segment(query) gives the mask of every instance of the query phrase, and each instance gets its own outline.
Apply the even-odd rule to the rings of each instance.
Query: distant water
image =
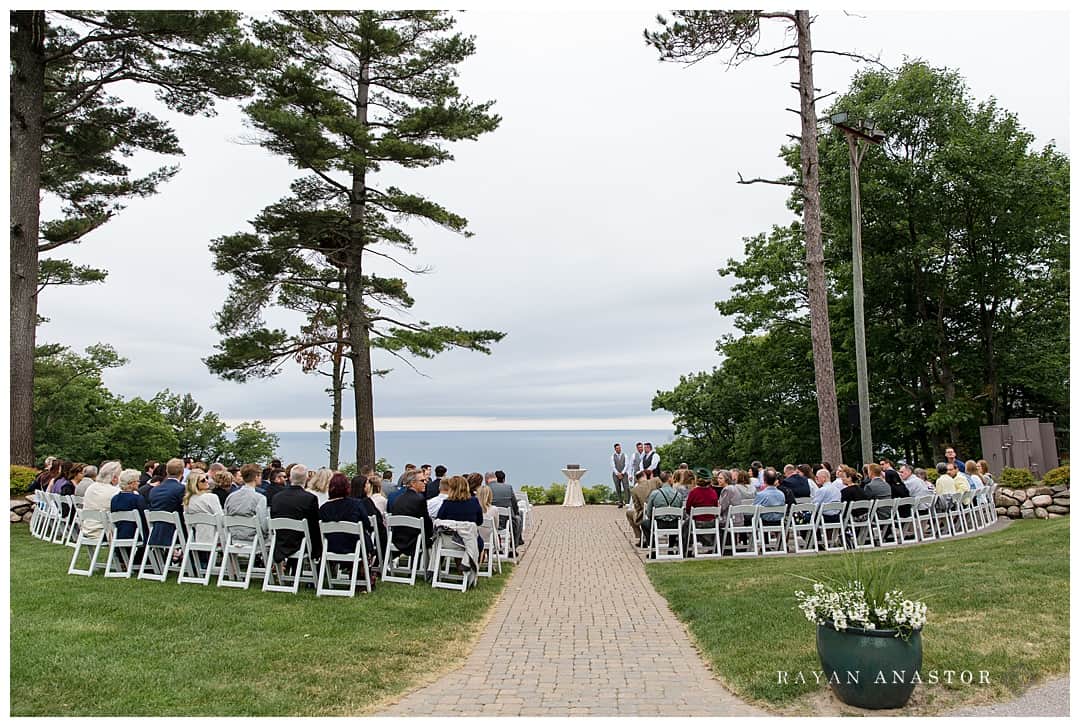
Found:
[[[376,455],[390,462],[395,474],[402,473],[405,463],[445,465],[451,474],[503,470],[507,475],[507,481],[514,485],[549,485],[554,482],[566,482],[560,470],[568,464],[578,464],[589,471],[581,482],[586,486],[597,484],[611,485],[610,460],[614,442],[620,442],[625,452],[631,452],[636,441],[650,441],[656,446],[670,442],[671,431],[590,431],[510,431],[382,432],[376,434]],[[276,432],[279,439],[278,455],[283,462],[301,462],[309,466],[326,466],[328,462],[328,435],[321,432]],[[355,433],[345,432],[341,437],[342,463],[355,459]]]

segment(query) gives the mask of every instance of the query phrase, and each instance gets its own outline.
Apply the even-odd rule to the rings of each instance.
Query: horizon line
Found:
[[[535,419],[461,416],[457,417],[380,417],[375,418],[375,430],[386,432],[404,431],[427,432],[469,431],[473,432],[494,431],[598,431],[609,430],[632,431],[651,431],[674,428],[674,424],[670,417],[592,417]],[[300,433],[329,432],[320,426],[327,421],[321,418],[298,418],[275,418],[259,420],[267,431],[278,433]],[[252,419],[229,418],[222,420],[230,427]],[[356,433],[355,427],[343,426],[342,432]]]

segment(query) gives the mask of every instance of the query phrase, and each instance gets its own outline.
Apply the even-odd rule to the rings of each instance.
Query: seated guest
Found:
[[[718,506],[720,510],[721,527],[725,527],[727,522],[728,512],[732,505],[739,505],[742,499],[742,495],[737,486],[734,485],[728,473],[721,471],[718,475],[718,483],[720,486],[720,490],[718,498]]]
[[[653,524],[653,510],[658,507],[665,507],[682,508],[685,500],[686,495],[681,491],[673,487],[670,483],[670,473],[662,470],[659,476],[660,487],[651,492],[646,500],[642,524],[643,530],[647,533],[651,532]],[[663,523],[666,528],[674,525],[674,519]]]
[[[984,481],[979,471],[978,465],[975,460],[967,460],[964,464],[964,469],[960,472],[968,481],[970,489],[974,490],[984,485]]]
[[[474,472],[467,475],[466,477],[471,493],[475,494],[479,487],[484,484],[484,477],[479,473]],[[494,478],[492,479],[488,486],[495,484]],[[489,473],[493,475],[495,473]]]
[[[631,507],[626,510],[626,515],[635,537],[635,544],[640,542],[646,502],[653,491],[657,489],[656,485],[658,481],[646,477],[644,471],[640,471],[635,474],[635,484],[630,493],[630,501]]]
[[[448,497],[450,489],[449,478],[445,478],[440,481],[440,489],[436,496],[427,500],[427,507],[429,515],[434,520],[443,503]]]
[[[506,476],[502,470],[494,471],[495,481],[489,485],[492,491],[494,505],[498,507],[509,508],[513,525],[514,540],[517,547],[524,545],[522,530],[522,517],[519,505],[512,486],[505,482]],[[470,480],[470,491],[475,491],[473,487],[474,482]],[[500,521],[499,528],[503,529],[506,525]],[[480,487],[480,482],[476,482],[476,489]]]
[[[393,528],[392,539],[395,549],[409,555],[413,553],[417,540],[422,535],[429,543],[433,531],[432,520],[428,512],[425,494],[427,482],[421,477],[420,471],[414,469],[405,475],[405,488],[390,506],[390,515],[407,516],[423,520],[423,533],[414,528],[399,527]]]
[[[70,480],[72,487],[70,494],[77,495],[79,486],[84,478],[86,477],[85,470],[86,465],[83,463],[74,463],[71,468],[70,473]]]
[[[95,511],[102,512],[111,512],[111,504],[113,497],[121,491],[117,485],[122,468],[121,463],[117,461],[108,461],[103,464],[94,482],[86,489],[83,502],[83,512]],[[89,538],[96,538],[103,530],[103,526],[95,521],[84,520],[81,525],[82,532]]]
[[[447,489],[447,495],[436,514],[433,520],[448,520],[475,523],[478,527],[483,524],[484,516],[482,507],[478,499],[470,494],[467,480],[458,477],[447,480],[451,484]],[[478,533],[478,549],[483,552],[484,546],[484,541]]]
[[[791,491],[792,495],[796,498],[811,497],[811,488],[807,476],[793,465],[787,464],[784,468],[784,478],[781,483],[781,486]]]
[[[847,502],[872,499],[864,492],[859,475],[852,467],[844,467],[841,471],[841,477],[845,485],[841,492],[841,502]]]
[[[59,470],[57,476],[54,478],[47,491],[52,494],[63,495],[70,495],[74,494],[74,485],[71,484],[70,475],[74,462],[66,460],[58,460],[59,464]]]
[[[343,473],[333,473],[327,487],[327,500],[319,509],[320,522],[351,522],[361,524],[364,537],[365,551],[373,564],[376,554],[370,535],[372,530],[368,511],[362,499],[351,496],[352,487],[348,478]],[[341,533],[334,533],[326,535],[327,547],[330,552],[341,554],[354,552],[358,541],[358,536]]]
[[[212,473],[208,473],[208,477],[213,488],[209,491],[219,499],[219,503],[223,508],[226,499],[232,491],[234,483],[234,479],[231,473],[223,467]]]
[[[149,494],[151,489],[161,483],[166,479],[166,469],[164,463],[158,463],[155,467],[147,481],[140,484],[138,491],[147,503],[149,503]]]
[[[431,480],[428,484],[425,491],[425,497],[429,500],[439,495],[441,480],[446,476],[447,470],[446,466],[439,465],[434,468],[435,479]]]
[[[739,469],[737,477],[733,484],[740,493],[740,498],[749,500],[755,498],[758,487],[754,484],[749,471]]]
[[[822,468],[815,474],[815,479],[818,484],[818,490],[812,494],[812,503],[816,505],[833,502],[840,502],[842,485],[838,479],[830,482],[830,472],[826,469]]]
[[[329,483],[334,474],[333,470],[324,467],[309,475],[308,481],[306,484],[305,489],[315,495],[319,502],[320,506],[328,501],[329,497]]]
[[[310,538],[309,547],[312,559],[317,560],[322,556],[322,544],[318,498],[304,489],[308,478],[308,469],[302,464],[293,464],[289,473],[289,486],[274,495],[270,503],[270,518],[287,518],[306,521]],[[276,537],[275,546],[272,558],[274,563],[281,563],[299,551],[303,537],[302,533],[294,531],[279,531]]]
[[[917,498],[933,494],[925,480],[925,470],[922,470],[924,478],[920,479],[911,465],[905,464],[899,468],[899,473],[910,497]]]
[[[137,511],[144,539],[148,531],[145,513],[147,505],[144,499],[137,491],[140,477],[140,471],[133,469],[122,470],[118,478],[120,492],[113,496],[110,506],[110,512]],[[136,532],[136,524],[128,522],[119,522],[116,527],[116,536],[120,539],[129,539],[134,537]]]
[[[386,480],[377,475],[373,475],[368,478],[368,482],[370,486],[370,498],[384,518],[387,513],[388,502],[386,497],[382,490]]]
[[[886,499],[892,497],[892,490],[882,477],[882,468],[876,463],[871,463],[866,466],[867,473],[870,479],[862,488],[869,499]]]
[[[178,458],[172,458],[166,464],[166,479],[161,483],[153,487],[149,493],[148,501],[149,511],[163,511],[181,513],[181,524],[184,525],[182,516],[185,491],[184,486],[179,480],[184,470],[184,461]],[[168,546],[172,540],[175,528],[171,524],[155,523],[148,544],[155,545]]]
[[[378,537],[379,554],[380,560],[384,555],[387,539],[386,534],[385,515],[373,498],[373,489],[381,487],[382,480],[378,475],[371,474],[367,476],[359,475],[352,478],[350,485],[350,496],[359,500],[363,503],[370,520],[373,515],[375,520],[375,531]]]
[[[763,471],[763,480],[765,487],[755,495],[754,502],[755,506],[769,507],[786,505],[787,501],[784,494],[778,488],[778,475],[771,467]],[[765,513],[760,516],[761,522],[772,525],[778,524],[784,515],[777,513]]]
[[[962,475],[959,470],[956,462],[950,462],[946,464],[946,473],[939,476],[935,483],[935,490],[937,494],[948,496],[951,501],[958,498],[962,493],[969,490],[970,486],[967,480]]]
[[[256,488],[260,481],[261,472],[259,466],[254,464],[246,464],[239,469],[243,484],[241,488],[228,495],[224,503],[224,514],[228,516],[247,517],[256,517],[263,543],[268,543],[269,535],[269,512],[264,495],[259,493]],[[255,536],[255,528],[243,526],[237,526],[230,529],[235,540],[251,542]]]
[[[269,483],[265,487],[263,493],[266,499],[267,507],[271,507],[274,496],[284,490],[288,483],[288,476],[285,470],[280,468],[271,469]]]
[[[195,513],[200,514],[219,515],[223,513],[220,500],[211,490],[209,476],[199,468],[193,468],[189,472],[185,485],[184,506],[184,513],[189,514]],[[210,525],[195,525],[192,537],[196,543],[212,543],[216,530]]]
[[[695,478],[695,485],[687,494],[684,506],[684,513],[689,516],[694,507],[718,507],[719,498],[716,492],[712,487],[710,473],[704,468],[698,468],[690,472]],[[688,555],[694,552],[690,540],[690,518],[686,517],[683,523],[684,541]],[[694,515],[693,518],[699,527],[703,526],[707,528],[713,527],[716,517],[711,515]],[[712,535],[702,540],[704,544],[711,545]]]
[[[482,485],[478,490],[476,496],[484,516],[485,522],[489,519],[494,523],[497,518],[497,512],[493,503],[493,495],[491,489],[486,485]],[[492,537],[491,528],[482,525],[480,529],[480,537],[486,542],[490,542]]]
[[[77,497],[84,497],[87,489],[92,485],[96,478],[98,473],[98,467],[88,464],[83,467],[82,473],[82,477],[76,484],[74,495]]]

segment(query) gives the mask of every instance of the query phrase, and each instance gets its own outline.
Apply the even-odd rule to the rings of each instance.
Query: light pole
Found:
[[[880,144],[885,136],[870,120],[855,120],[846,113],[838,113],[830,116],[830,122],[844,133],[849,148],[853,261],[853,296],[860,433],[862,460],[863,464],[874,461],[870,419],[865,331],[861,234],[861,204],[859,186],[859,166],[869,144]]]

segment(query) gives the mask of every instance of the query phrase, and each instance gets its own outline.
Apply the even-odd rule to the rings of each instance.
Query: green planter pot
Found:
[[[920,678],[919,672],[922,665],[921,631],[915,631],[906,642],[890,630],[870,630],[850,628],[843,632],[835,630],[830,622],[817,628],[817,648],[824,675],[837,697],[846,704],[867,709],[888,709],[902,707],[908,702]]]

